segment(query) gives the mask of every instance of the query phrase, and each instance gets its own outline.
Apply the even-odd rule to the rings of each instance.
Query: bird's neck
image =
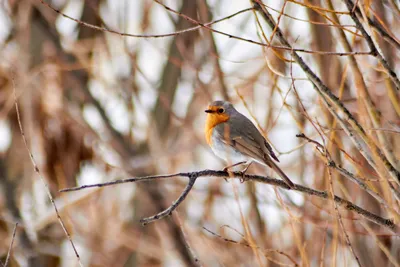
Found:
[[[209,145],[212,145],[212,132],[215,126],[216,126],[221,123],[228,121],[229,117],[228,115],[224,114],[218,114],[220,115],[212,114],[208,114],[207,117],[205,127],[205,134],[206,140]]]

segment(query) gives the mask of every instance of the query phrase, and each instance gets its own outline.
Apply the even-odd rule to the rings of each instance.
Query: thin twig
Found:
[[[322,149],[319,151],[323,152],[325,151],[325,147],[323,145],[316,141],[308,137],[303,133],[299,134],[297,134],[296,137],[305,139],[306,140],[309,142],[310,142],[316,145],[317,148]]]
[[[354,25],[341,25],[340,23],[336,23],[332,20],[322,11],[315,8],[317,6],[310,7],[308,3],[307,5],[309,9],[310,8],[328,21],[332,23],[327,25],[335,26],[342,29],[347,32],[354,36],[357,36],[362,38],[364,37],[360,34],[356,32],[354,32],[346,28],[347,27],[357,27]],[[305,21],[310,23],[311,24],[315,24],[312,21],[308,20],[303,20]],[[272,10],[274,10],[270,7],[262,3],[264,6]],[[321,23],[317,23],[316,25],[321,24],[319,25],[323,25],[325,23],[319,24]],[[330,12],[330,13],[334,14],[338,14],[335,12]],[[285,1],[285,3],[289,2],[290,1]],[[296,19],[296,20],[298,19],[294,18],[292,19]],[[284,15],[283,12],[282,15]]]
[[[201,29],[202,27],[200,25],[186,29],[176,31],[171,33],[161,34],[136,34],[124,33],[119,31],[106,28],[94,25],[74,18],[62,12],[43,0],[39,1],[45,6],[64,17],[77,23],[85,27],[91,28],[91,29],[110,33],[119,35],[124,37],[145,38],[158,38],[176,36],[185,33]],[[253,7],[241,10],[223,18],[210,22],[204,24],[204,26],[210,26],[217,23],[224,21],[243,13],[253,10]]]
[[[201,27],[216,33],[229,37],[229,38],[238,40],[251,43],[257,45],[266,47],[280,50],[293,51],[310,54],[314,54],[330,56],[347,56],[351,55],[355,56],[362,55],[372,55],[371,52],[350,52],[352,53],[341,52],[319,51],[303,49],[292,48],[288,46],[278,46],[264,43],[257,41],[252,40],[226,33],[212,28],[207,25],[196,20],[184,14],[169,7],[157,0],[153,0],[162,6],[167,10],[181,17],[182,17],[188,21]]]
[[[11,241],[8,251],[6,259],[4,266],[5,267],[7,267],[11,256],[12,249],[16,234],[17,226],[18,226],[18,222],[16,222],[14,227]]]
[[[312,5],[309,3],[303,3],[299,1],[292,0],[288,0],[288,1],[296,4],[307,8],[311,8],[311,9],[325,12],[334,13],[344,15],[349,15],[349,13],[345,11],[341,11],[333,10],[325,8],[319,7],[321,6]]]
[[[375,56],[385,69],[390,78],[395,85],[398,91],[399,89],[400,91],[400,81],[397,76],[397,75],[394,71],[389,65],[389,64],[382,54],[378,50],[372,38],[371,37],[364,28],[362,24],[358,18],[355,12],[352,11],[352,10],[354,6],[353,2],[350,0],[343,0],[343,1],[346,5],[350,13],[350,15],[359,30],[364,37],[373,55]],[[361,8],[361,12],[362,14],[362,10]]]
[[[287,17],[294,20],[308,23],[321,26],[330,27],[337,27],[341,28],[352,27],[357,27],[354,25],[348,25],[332,24],[321,22],[304,19],[301,19],[290,15],[274,8],[268,5],[264,4],[263,4],[264,6],[277,13],[279,13],[286,17]],[[357,33],[354,33],[350,31],[351,33],[355,34]]]
[[[337,219],[342,230],[345,238],[346,243],[350,250],[359,267],[361,267],[361,264],[359,258],[355,252],[343,223],[342,217],[338,208],[338,204],[334,201],[333,204],[335,212],[337,216]],[[313,122],[313,124],[315,128],[319,134],[322,140],[323,144],[309,138],[303,134],[299,135],[295,135],[298,137],[304,138],[310,142],[316,144],[317,148],[321,149],[320,153],[322,154],[327,164],[333,161],[331,156],[327,148],[326,147],[325,141],[322,134],[316,127]],[[334,193],[333,184],[332,174],[330,169],[328,168],[329,187],[330,199],[333,199],[335,195]]]
[[[176,216],[176,222],[180,231],[179,234],[183,236],[184,245],[189,252],[195,265],[198,267],[202,267],[203,266],[201,262],[198,257],[197,257],[195,252],[192,248],[187,237],[187,235],[184,230],[184,228],[180,219],[179,216]]]
[[[189,182],[182,193],[177,200],[174,201],[170,207],[169,207],[165,210],[154,215],[153,216],[141,219],[140,222],[144,225],[155,221],[163,218],[170,215],[185,199],[189,193],[195,183],[197,178],[195,173],[191,174],[193,175],[189,175]]]
[[[343,232],[344,238],[346,241],[346,243],[350,250],[359,267],[361,267],[362,266],[360,260],[357,255],[351,243],[349,235],[348,235],[345,227],[344,226],[342,216],[340,213],[337,205],[335,201],[334,204],[334,206],[337,217],[338,220]],[[328,169],[328,172],[331,195],[334,196],[333,189],[333,187],[332,174],[330,169]],[[326,159],[328,160],[328,156]]]
[[[38,166],[28,145],[24,131],[22,125],[22,123],[17,100],[15,84],[14,77],[11,77],[13,85],[13,89],[15,106],[17,117],[18,124],[19,128],[24,144],[25,147],[28,153],[35,172],[36,172],[45,188],[45,190],[52,205],[55,211],[58,220],[66,236],[69,241],[77,259],[80,266],[83,267],[82,263],[81,262],[79,254],[72,239],[70,234],[65,225],[59,213],[58,209],[52,196],[48,185],[45,181],[44,177],[41,174]]]
[[[162,34],[134,34],[124,33],[114,30],[109,29],[91,24],[74,18],[66,14],[55,8],[48,3],[47,4],[44,0],[40,0],[41,3],[55,12],[68,19],[74,21],[79,24],[92,29],[127,37],[142,38],[157,38],[173,36],[200,29],[201,28],[205,28],[213,32],[223,35],[227,36],[230,38],[239,40],[262,46],[268,47],[281,50],[293,50],[292,48],[271,45],[256,41],[236,36],[220,31],[208,27],[214,24],[231,18],[237,15],[249,11],[254,9],[252,8],[248,8],[237,12],[231,15],[215,21],[207,23],[201,23],[179,12],[172,9],[157,0],[153,0],[161,5],[169,11],[174,13],[197,25],[197,26],[191,28],[178,31],[172,33]],[[295,51],[305,53],[325,55],[332,56],[347,56],[351,55],[355,56],[362,55],[372,55],[371,52],[353,52],[349,53],[343,52],[316,51],[303,49],[293,49]]]
[[[358,256],[357,255],[350,240],[349,235],[348,235],[343,222],[342,217],[340,213],[337,205],[335,201],[334,203],[334,208],[337,215],[337,218],[344,235],[346,243],[350,250],[359,267],[361,267],[362,266]],[[333,197],[334,196],[333,183],[331,170],[329,168],[327,169],[328,173],[329,181],[330,185],[330,189],[331,197]],[[325,148],[326,153],[325,154],[326,161],[332,161],[330,156],[327,150]]]
[[[359,97],[364,104],[366,108],[372,124],[375,128],[379,128],[381,125],[381,114],[373,102],[369,92],[367,88],[367,85],[361,71],[358,63],[355,57],[349,57],[349,63],[352,70],[354,81],[356,81],[355,86]],[[384,133],[380,131],[377,132],[378,139],[381,144],[382,149],[389,161],[395,164],[396,160],[392,150],[391,149],[390,143]],[[347,39],[345,34],[342,30],[338,29],[338,33],[339,39],[345,51],[348,52],[352,51],[352,47]],[[339,23],[339,20],[335,13],[333,16],[333,20]],[[328,0],[328,7],[333,8],[332,0]],[[356,6],[354,4],[354,9]]]
[[[327,166],[338,171],[338,172],[351,181],[355,183],[371,195],[381,204],[390,210],[393,210],[393,208],[377,193],[369,188],[367,184],[364,183],[360,177],[358,177],[347,170],[336,164],[333,160],[329,160],[327,164]],[[313,143],[314,144],[319,148],[325,150],[325,148],[318,142],[306,136],[302,133],[303,134],[297,134],[296,137],[305,139],[309,142]]]
[[[399,50],[400,50],[400,43],[396,38],[391,35],[377,22],[368,17],[368,24],[377,32],[382,36],[384,40],[385,40]],[[360,10],[358,8],[356,9],[357,15],[359,11],[361,15],[361,13]]]
[[[362,180],[363,179],[359,177],[345,169],[340,166],[336,165],[335,161],[330,161],[327,166],[336,170],[345,177],[347,178],[351,181],[355,183],[361,188],[363,189],[372,196],[382,205],[390,210],[393,210],[393,207],[389,206],[389,205],[379,194],[368,187]]]
[[[88,188],[98,187],[102,187],[124,183],[137,182],[154,180],[155,179],[162,179],[176,177],[182,176],[183,177],[188,177],[189,173],[175,173],[177,174],[163,175],[157,175],[151,176],[137,177],[125,179],[121,179],[109,182],[92,184],[88,185],[83,185],[83,186],[67,188],[58,191],[61,192],[67,192],[76,191]]]
[[[98,184],[86,185],[80,187],[68,188],[61,190],[61,192],[76,191],[87,188],[96,187],[101,187],[123,183],[145,181],[177,177],[189,177],[189,184],[194,182],[197,179],[201,177],[207,177],[236,178],[243,179],[243,173],[239,172],[230,172],[214,170],[200,170],[202,171],[188,172],[184,172],[173,174],[130,178],[130,179],[117,180],[112,182],[108,182],[103,184],[99,183]],[[370,212],[347,200],[335,195],[333,200],[338,204],[349,211],[353,211],[370,221],[387,228],[396,233],[400,232],[400,230],[391,219],[386,219],[380,216]],[[244,175],[245,180],[267,184],[279,187],[290,191],[290,189],[284,181],[267,176],[251,175]],[[296,184],[291,190],[301,192],[311,196],[314,196],[325,199],[330,199],[328,192],[316,190],[308,187]],[[174,205],[173,210],[184,200],[193,185],[190,185],[190,189],[188,189],[189,185],[187,186],[182,194],[173,204]],[[164,216],[158,215],[157,219],[167,216],[165,212],[171,208],[171,207],[162,212]],[[149,222],[146,217],[145,222]],[[180,201],[179,201],[182,197],[184,198]],[[154,219],[150,220],[154,222]]]
[[[299,265],[291,256],[284,252],[279,250],[271,249],[265,249],[258,246],[256,246],[252,245],[247,242],[246,243],[233,240],[222,236],[210,230],[205,227],[202,227],[203,229],[212,235],[217,237],[218,238],[219,238],[226,242],[238,245],[241,245],[250,248],[255,248],[264,252],[264,257],[268,253],[274,252],[282,255],[288,258],[294,265],[295,266],[299,266]],[[269,258],[268,259],[280,265],[285,265],[281,263],[276,261]],[[241,235],[243,239],[244,237],[242,234],[239,233],[237,234]]]
[[[358,265],[358,266],[362,266],[360,261],[352,245],[349,237],[343,223],[342,218],[337,207],[336,202],[334,206],[337,214],[339,223],[343,231],[344,237],[345,235],[345,240]],[[325,157],[327,162],[325,163],[329,166],[330,165],[336,166],[329,153],[324,147],[323,151],[326,153],[323,153]],[[330,191],[332,197],[334,195],[333,188],[333,184],[331,171],[332,170],[328,169],[328,172],[330,184]],[[303,134],[302,135],[298,135],[298,137],[301,137],[315,144],[319,147],[323,146],[318,142],[307,137]],[[386,254],[387,250],[378,240],[378,244],[385,253],[389,258],[392,261],[390,254]],[[369,230],[369,226],[365,225],[367,224],[363,222],[360,223]],[[345,192],[346,196],[348,196],[347,192]],[[390,207],[388,208],[392,210]]]
[[[385,168],[400,186],[400,173],[386,157],[378,146],[371,139],[360,124],[339,99],[322,81],[311,69],[299,55],[293,49],[292,53],[295,60],[303,70],[309,79],[313,84],[316,91],[321,97],[329,111],[334,115],[349,137],[374,169],[378,171],[378,173],[384,177],[379,171],[376,164],[370,155],[363,148],[362,144],[354,134],[354,132],[350,130],[346,123],[333,108],[332,104],[344,114],[346,120],[357,132],[365,143],[369,146],[371,150],[381,161]],[[252,0],[254,5],[263,15],[263,17],[272,30],[276,25],[273,18],[266,8],[262,5],[261,0]],[[276,29],[276,35],[281,43],[287,47],[291,47],[291,46],[284,36],[282,32],[278,26]]]

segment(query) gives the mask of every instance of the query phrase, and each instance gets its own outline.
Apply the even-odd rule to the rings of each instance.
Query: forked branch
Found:
[[[254,175],[244,175],[240,172],[230,172],[214,170],[200,170],[202,171],[188,172],[183,172],[174,174],[140,177],[136,177],[127,179],[123,179],[105,183],[100,183],[71,188],[67,188],[59,191],[63,192],[78,191],[86,188],[101,187],[118,184],[132,182],[137,182],[171,178],[178,177],[186,177],[190,180],[183,192],[177,200],[173,202],[171,206],[165,210],[153,216],[141,220],[142,224],[146,224],[161,219],[169,215],[183,202],[195,183],[197,179],[202,177],[206,178],[210,177],[233,178],[237,178],[241,179],[244,177],[246,181],[252,181],[277,186],[283,189],[289,190],[290,189],[284,181],[266,176]],[[366,210],[355,204],[336,195],[335,195],[333,199],[338,205],[348,210],[356,213],[368,220],[384,227],[395,233],[399,233],[400,229],[394,223],[391,219],[387,219]],[[326,191],[321,191],[297,184],[295,184],[291,191],[297,191],[312,196],[314,196],[325,199],[331,199],[330,194]]]

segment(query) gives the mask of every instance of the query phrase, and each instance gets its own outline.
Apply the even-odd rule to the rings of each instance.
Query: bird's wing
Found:
[[[272,158],[278,162],[279,162],[279,160],[273,151],[271,146],[264,138],[264,143],[266,150],[267,148],[268,153]]]
[[[250,133],[249,135],[246,131],[250,129],[245,127],[241,130],[229,131],[229,124],[221,125],[223,124],[217,126],[217,132],[220,136],[220,140],[226,144],[232,147],[241,153],[245,155],[261,162],[265,162],[268,166],[269,157],[270,153],[269,152],[265,153],[264,149],[261,147],[264,145],[261,141],[261,145]],[[262,140],[266,142],[263,138]]]
[[[233,134],[235,135],[242,136],[244,137],[244,141],[254,146],[257,145],[257,149],[258,147],[264,155],[264,161],[268,161],[271,157],[272,158],[278,162],[279,162],[278,158],[277,158],[272,149],[272,148],[262,135],[257,128],[248,118],[241,114],[238,115],[232,118],[232,120],[240,120],[243,127],[238,128]]]
[[[265,155],[260,146],[255,142],[251,141],[251,139],[238,136],[237,137],[233,137],[231,140],[231,145],[237,150],[243,154],[258,160],[262,162],[266,161]]]

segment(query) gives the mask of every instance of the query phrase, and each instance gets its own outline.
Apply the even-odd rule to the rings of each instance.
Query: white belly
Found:
[[[227,162],[229,164],[233,164],[241,162],[247,162],[253,160],[253,159],[249,157],[244,155],[237,150],[231,146],[227,145],[218,139],[214,133],[212,136],[212,147],[211,147],[215,155],[216,155]]]

